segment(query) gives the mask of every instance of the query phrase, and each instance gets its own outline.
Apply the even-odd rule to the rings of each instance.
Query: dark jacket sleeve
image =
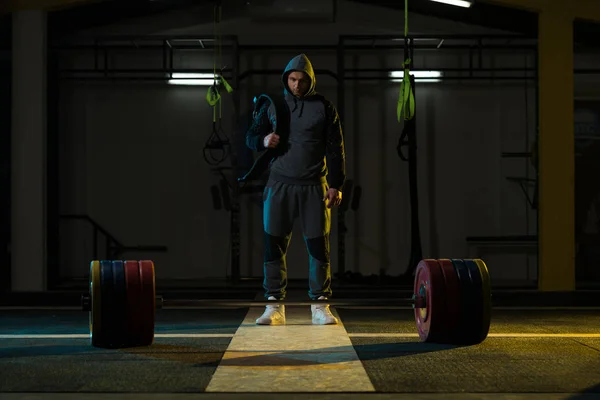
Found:
[[[250,127],[246,133],[246,144],[251,150],[260,151],[266,150],[263,144],[264,137],[270,133],[271,129],[271,123],[268,114],[268,110],[269,106],[268,102],[264,102],[259,109]]]
[[[344,185],[346,177],[345,158],[345,150],[341,122],[338,113],[333,103],[327,102],[328,109],[326,114],[328,118],[326,130],[326,158],[328,169],[328,175],[327,179],[330,188],[334,188],[341,191]]]

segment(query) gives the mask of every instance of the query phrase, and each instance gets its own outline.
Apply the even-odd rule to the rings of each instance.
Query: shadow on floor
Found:
[[[574,400],[585,399],[587,400],[591,398],[600,398],[600,382],[599,384],[589,387],[581,392],[581,393],[568,397],[567,400]]]
[[[276,344],[273,345],[274,350],[262,351],[252,350],[244,351],[228,350],[226,357],[221,361],[220,366],[252,367],[256,366],[260,367],[305,366],[324,366],[329,364],[333,367],[340,368],[340,364],[357,361],[375,360],[402,357],[431,352],[450,350],[458,346],[430,344],[418,342],[405,342],[403,343],[389,343],[369,344],[308,350],[276,350]]]

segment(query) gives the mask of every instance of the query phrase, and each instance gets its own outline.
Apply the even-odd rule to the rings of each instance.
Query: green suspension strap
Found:
[[[219,1],[219,5],[215,6],[215,22],[214,34],[216,42],[215,47],[215,56],[213,66],[214,88],[219,84],[223,85],[228,93],[232,93],[233,89],[226,80],[223,75],[223,71],[225,67],[223,66],[222,53],[222,35],[220,23],[222,19],[222,7]],[[222,118],[222,106],[220,94],[218,93],[219,100],[218,100],[220,109],[219,110],[219,119]],[[217,60],[220,67],[220,71],[217,75]]]
[[[217,73],[217,65],[222,66],[222,41],[220,27],[222,12],[221,1],[214,8],[214,39],[215,37],[213,64],[213,84],[208,89],[206,97],[209,106],[213,108],[213,124],[212,133],[206,141],[204,149],[204,157],[206,162],[211,165],[217,165],[226,160],[229,155],[229,140],[223,130],[222,125],[222,97],[219,90],[219,86],[221,83],[230,94],[233,90],[223,76],[224,67],[221,67]],[[220,157],[213,156],[213,151],[218,151],[221,153]],[[217,115],[217,106],[219,107],[218,116]]]
[[[223,66],[218,74],[217,71],[217,63],[222,66],[222,41],[221,37],[220,24],[222,16],[222,8],[220,4],[214,6],[214,34],[215,40],[213,64],[213,85],[209,87],[206,97],[208,103],[212,108],[219,104],[219,119],[222,115],[221,96],[218,87],[219,83],[223,85],[228,93],[232,93],[233,89],[223,76],[224,67]],[[216,107],[213,114],[213,121],[216,122]]]
[[[214,44],[213,53],[213,85],[208,87],[206,98],[207,101],[210,106],[213,107],[213,124],[216,124],[216,105],[220,102],[221,98],[220,93],[218,88],[217,69],[218,50],[220,41],[218,34],[218,24],[220,20],[220,5],[215,5],[213,11],[213,32],[215,40]]]
[[[422,252],[419,222],[417,175],[417,159],[416,126],[415,87],[415,77],[409,73],[413,57],[413,41],[408,38],[408,0],[405,0],[405,29],[404,36],[405,40],[404,47],[403,78],[400,87],[400,93],[397,108],[397,118],[399,123],[403,122],[403,130],[398,142],[397,149],[398,154],[402,161],[408,162],[409,188],[411,215],[411,246],[408,266],[404,275],[408,282],[412,282],[412,277],[417,266],[422,257]],[[408,156],[403,156],[402,149],[403,146],[408,146]]]
[[[404,117],[404,120],[410,120],[414,117],[415,109],[415,101],[411,83],[410,80],[410,69],[411,59],[409,54],[408,43],[408,0],[405,0],[405,7],[404,36],[405,40],[403,70],[403,79],[400,87],[400,91],[397,106],[397,118],[399,123]]]

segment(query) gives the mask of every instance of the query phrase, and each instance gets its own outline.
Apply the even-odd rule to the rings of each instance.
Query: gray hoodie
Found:
[[[282,75],[282,81],[284,88],[284,96],[291,112],[289,136],[285,142],[281,141],[279,146],[285,146],[284,152],[271,163],[270,179],[288,183],[305,185],[318,184],[327,182],[329,187],[341,189],[345,180],[345,156],[342,129],[338,114],[333,104],[315,91],[316,79],[311,62],[304,54],[299,54],[290,60]],[[248,147],[260,151],[264,150],[263,141],[264,137],[274,130],[274,106],[264,107],[258,113],[246,135]],[[303,71],[310,79],[311,83],[308,91],[302,98],[297,97],[291,93],[287,84],[288,75],[293,71]]]

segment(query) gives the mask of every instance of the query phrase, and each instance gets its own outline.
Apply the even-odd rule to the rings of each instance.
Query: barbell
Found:
[[[380,299],[332,300],[320,301],[335,307],[363,306],[384,307],[403,305],[412,305],[418,334],[422,342],[468,345],[481,343],[488,335],[491,317],[491,285],[487,266],[482,259],[424,259],[419,262],[415,272],[412,297],[403,299]],[[154,340],[155,310],[167,306],[192,306],[210,308],[234,308],[284,304],[290,306],[305,306],[319,303],[319,301],[251,301],[208,299],[166,299],[156,295],[155,282],[155,267],[152,261],[95,260],[90,263],[89,292],[82,295],[82,310],[89,312],[89,325],[91,345],[104,348],[119,348],[151,345]]]

